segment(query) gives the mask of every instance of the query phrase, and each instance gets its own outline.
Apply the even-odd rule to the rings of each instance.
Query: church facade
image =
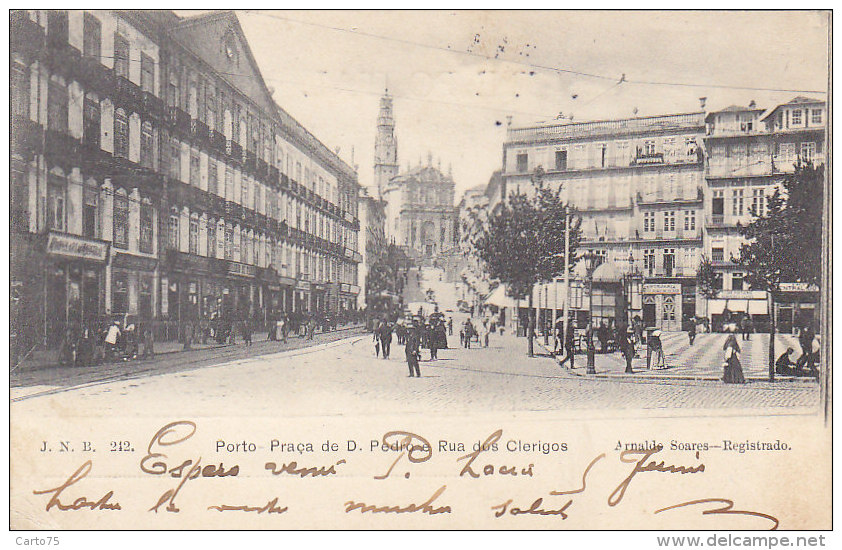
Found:
[[[386,204],[386,235],[388,240],[404,248],[411,258],[432,258],[452,251],[458,244],[458,212],[454,204],[455,186],[451,173],[443,174],[440,164],[433,166],[432,154],[428,154],[427,162],[399,173],[392,97],[387,93],[381,99],[375,150],[374,180],[380,197]]]

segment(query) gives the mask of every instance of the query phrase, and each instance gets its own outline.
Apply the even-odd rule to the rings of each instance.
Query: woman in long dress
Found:
[[[745,380],[739,358],[741,350],[735,335],[736,329],[736,325],[729,325],[729,335],[723,346],[725,353],[725,360],[723,381],[726,383],[733,383],[744,384]]]

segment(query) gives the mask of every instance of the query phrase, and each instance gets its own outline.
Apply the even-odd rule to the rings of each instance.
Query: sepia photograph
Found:
[[[741,530],[832,530],[831,215],[832,11],[200,10],[12,9],[10,19],[9,358],[10,529],[15,531],[116,530],[435,530],[712,531],[735,538]],[[740,541],[708,542],[644,539],[641,547],[740,546]]]

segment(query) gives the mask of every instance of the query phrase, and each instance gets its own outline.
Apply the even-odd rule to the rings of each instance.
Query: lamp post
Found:
[[[590,250],[583,256],[586,262],[587,276],[589,296],[589,313],[587,333],[587,374],[596,374],[595,367],[595,350],[593,342],[593,274],[596,267],[596,263],[599,258],[599,256]]]

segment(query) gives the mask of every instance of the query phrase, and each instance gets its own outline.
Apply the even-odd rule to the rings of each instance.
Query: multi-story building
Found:
[[[657,326],[667,330],[680,330],[683,320],[696,315],[696,275],[702,243],[704,168],[701,141],[704,135],[704,112],[577,123],[563,122],[526,127],[510,127],[503,148],[503,195],[518,189],[530,193],[539,166],[546,185],[562,187],[563,196],[576,210],[581,219],[582,240],[579,251],[590,250],[600,256],[603,264],[594,274],[595,280],[619,287],[623,275],[632,270],[644,276],[639,299],[632,298],[632,308],[647,326]],[[620,313],[621,297],[603,296],[600,305],[594,308],[594,318],[616,318]],[[571,299],[571,307],[588,309],[587,301]]]
[[[66,327],[78,320],[90,324],[115,315],[134,315],[143,320],[170,321],[171,327],[219,314],[262,321],[282,310],[353,309],[357,299],[358,181],[355,172],[275,103],[261,76],[234,12],[217,12],[184,19],[169,11],[103,11],[19,10],[11,14],[12,177],[12,279],[17,298],[12,319],[21,343],[56,345]]]
[[[471,241],[483,227],[489,213],[489,196],[485,193],[502,179],[500,170],[494,172],[488,184],[475,187],[465,191],[458,207],[460,223],[461,246],[465,265],[460,274],[462,282],[460,299],[476,309],[490,292],[490,282],[478,258],[471,254]]]
[[[360,189],[359,202],[359,217],[361,230],[360,249],[362,260],[359,269],[359,284],[361,288],[358,298],[358,309],[366,307],[367,285],[368,274],[373,264],[386,252],[387,242],[385,231],[385,204],[379,198],[371,196],[368,189],[364,187]]]
[[[705,203],[705,237],[704,250],[718,274],[717,283],[719,291],[716,297],[707,301],[704,312],[715,323],[731,313],[753,315],[756,324],[763,326],[768,322],[768,298],[764,291],[750,289],[745,280],[745,273],[737,263],[744,240],[739,226],[749,224],[754,216],[766,214],[767,200],[774,192],[784,175],[793,172],[798,162],[824,163],[825,102],[798,97],[789,102],[778,106],[768,112],[752,103],[747,107],[732,106],[707,114],[705,143],[707,156],[706,175],[708,190]],[[778,326],[785,332],[812,321],[817,294],[799,286],[786,285],[776,305]]]

